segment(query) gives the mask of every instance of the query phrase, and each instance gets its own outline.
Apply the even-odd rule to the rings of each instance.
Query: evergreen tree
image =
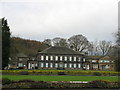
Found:
[[[2,18],[2,69],[3,69],[7,66],[9,62],[10,48],[10,29],[8,25],[7,20],[4,18]]]

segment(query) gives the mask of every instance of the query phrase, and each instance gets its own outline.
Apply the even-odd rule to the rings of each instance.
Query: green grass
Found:
[[[39,75],[3,75],[2,78],[8,78],[12,80],[18,80],[29,79],[37,81],[41,80],[44,81],[86,81],[101,80],[114,81],[118,81],[118,77],[103,76],[49,76],[45,75],[47,76]]]

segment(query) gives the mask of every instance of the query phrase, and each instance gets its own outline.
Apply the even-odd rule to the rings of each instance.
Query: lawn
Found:
[[[108,76],[55,76],[41,75],[3,75],[2,78],[8,78],[12,80],[18,80],[29,79],[37,81],[41,80],[44,81],[86,81],[101,80],[114,81],[118,81],[118,77]]]

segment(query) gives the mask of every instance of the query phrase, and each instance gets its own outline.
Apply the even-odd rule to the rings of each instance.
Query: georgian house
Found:
[[[48,48],[43,51],[38,53],[37,55],[37,59],[38,63],[39,64],[38,69],[83,69],[83,66],[85,69],[85,65],[82,64],[85,62],[85,59],[83,55],[78,52],[74,51],[73,50],[66,47],[61,47],[56,46]]]

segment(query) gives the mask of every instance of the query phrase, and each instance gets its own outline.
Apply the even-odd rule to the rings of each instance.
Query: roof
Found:
[[[69,48],[65,47],[55,46],[51,46],[53,47],[50,47],[46,49],[41,52],[38,53],[43,54],[79,54],[80,56],[80,53],[73,50]],[[81,55],[82,55],[82,54],[81,53]]]
[[[20,57],[28,57],[28,56],[22,53],[19,53],[15,56]]]
[[[101,60],[111,60],[113,59],[109,56],[105,56],[101,58],[99,59]]]

